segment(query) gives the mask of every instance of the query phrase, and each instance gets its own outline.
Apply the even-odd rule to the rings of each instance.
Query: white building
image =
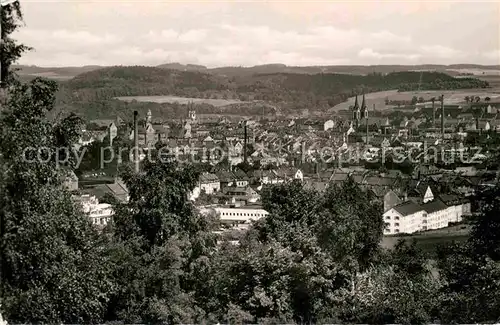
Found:
[[[412,233],[421,230],[422,222],[425,212],[423,208],[417,204],[412,201],[407,201],[396,206],[390,209],[383,214],[384,221],[386,226],[384,230],[384,235],[403,233]]]
[[[114,214],[114,211],[111,204],[103,203],[99,203],[98,199],[94,196],[86,194],[75,198],[75,200],[81,204],[83,212],[87,214],[93,224],[99,227],[103,227],[107,225],[111,221]]]
[[[198,184],[189,195],[189,200],[196,200],[200,195],[203,191],[206,194],[210,195],[220,191],[221,187],[219,178],[214,174],[205,172],[200,175],[199,178]]]
[[[335,124],[333,120],[327,120],[324,124],[324,131],[327,131],[334,128]]]
[[[430,202],[420,205],[411,201],[404,202],[392,208],[383,214],[386,227],[384,230],[384,235],[389,235],[401,233],[405,233],[410,234],[415,232],[448,227],[449,223],[462,221],[463,216],[470,213],[470,203],[462,203],[455,205],[448,206],[438,198]]]
[[[217,175],[210,173],[203,173],[202,175],[201,173],[199,180],[199,184],[200,190],[205,192],[207,194],[212,194],[220,191],[220,181],[217,176]]]
[[[234,145],[230,145],[229,148],[229,156],[237,156],[239,157],[243,152],[243,146],[241,142],[239,141],[237,141]]]
[[[407,201],[399,204],[391,208],[383,214],[384,221],[386,226],[384,230],[384,235],[389,235],[401,233],[405,233],[409,234],[415,232],[448,227],[449,223],[454,223],[462,221],[464,215],[470,214],[470,203],[462,201],[455,196],[446,195],[441,198],[435,198],[429,187],[428,187],[424,196],[423,203],[419,204],[412,201]]]
[[[215,210],[216,214],[220,219],[223,224],[237,225],[247,223],[253,220],[257,220],[270,214],[259,205],[247,205],[245,206],[238,207],[230,206],[226,206],[216,207]]]

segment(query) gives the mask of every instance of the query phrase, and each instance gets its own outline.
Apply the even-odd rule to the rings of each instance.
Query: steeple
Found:
[[[355,103],[353,107],[353,120],[358,121],[359,121],[360,117],[360,108],[358,102],[358,96],[356,95],[355,99]]]
[[[363,93],[361,108],[360,112],[362,120],[363,118],[368,118],[368,112],[366,103],[365,98],[365,94]]]

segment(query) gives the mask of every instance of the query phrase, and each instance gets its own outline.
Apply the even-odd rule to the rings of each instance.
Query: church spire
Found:
[[[365,99],[365,95],[363,91],[363,94],[361,108],[361,118],[367,118],[368,116],[368,112],[366,103]]]
[[[356,94],[355,101],[353,108],[353,120],[355,121],[359,121],[360,117],[360,108],[358,102],[358,97]]]

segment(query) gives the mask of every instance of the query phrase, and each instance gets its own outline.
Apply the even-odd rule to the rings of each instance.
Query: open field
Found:
[[[464,225],[455,226],[429,231],[413,235],[405,236],[384,236],[381,245],[387,249],[392,249],[400,239],[404,239],[408,241],[416,240],[418,246],[428,253],[435,253],[435,248],[439,245],[452,243],[453,241],[458,242],[463,242],[469,237],[470,225],[463,229]]]
[[[373,104],[376,110],[385,110],[393,108],[394,106],[385,104],[385,99],[394,100],[411,100],[413,96],[422,97],[427,101],[434,97],[438,97],[443,93],[445,104],[453,104],[465,102],[464,97],[467,96],[479,96],[482,98],[489,97],[493,100],[497,100],[500,99],[500,77],[498,77],[499,84],[495,87],[484,89],[470,89],[434,91],[422,91],[400,92],[393,90],[371,93],[365,95],[367,105],[369,110],[373,110]],[[350,106],[354,105],[355,97],[351,97],[347,101],[334,106],[329,110],[332,112],[349,109]],[[361,105],[361,96],[358,96],[359,105]]]
[[[475,77],[478,79],[483,80],[488,82],[493,89],[495,89],[499,90],[500,88],[500,75],[480,75]]]
[[[188,103],[199,104],[204,103],[212,105],[216,107],[221,107],[233,104],[238,104],[251,103],[237,100],[213,99],[191,98],[180,97],[174,96],[126,96],[124,97],[117,97],[118,100],[120,100],[129,102],[133,101],[142,102],[167,103],[190,104]]]
[[[446,69],[446,71],[451,71],[466,74],[471,74],[475,76],[489,75],[490,76],[500,76],[500,70],[494,69],[486,69],[474,68],[471,68],[467,69]]]
[[[35,73],[28,76],[37,77],[39,77],[56,80],[69,80],[73,78],[75,76],[69,75],[61,75],[55,72],[43,72],[39,73]]]

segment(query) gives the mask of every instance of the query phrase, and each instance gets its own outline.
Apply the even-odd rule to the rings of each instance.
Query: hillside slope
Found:
[[[232,77],[211,74],[194,71],[182,71],[152,67],[139,66],[125,67],[118,66],[95,70],[81,74],[66,82],[61,82],[61,90],[58,97],[58,104],[80,107],[86,111],[92,107],[94,102],[100,102],[101,111],[105,106],[104,102],[120,96],[139,96],[170,95],[195,98],[239,99],[243,101],[259,100],[272,103],[284,111],[293,111],[305,109],[314,110],[326,110],[355,94],[393,89],[405,90],[435,90],[477,88],[487,87],[489,83],[471,78],[463,78],[457,79],[444,73],[434,72],[397,72],[384,75],[375,73],[367,75],[329,74],[325,73],[315,74],[282,73],[243,75]],[[232,109],[244,109],[236,105]],[[120,106],[114,102],[113,106]]]
[[[276,102],[293,100],[304,95],[312,95],[331,99],[342,94],[350,95],[356,93],[378,91],[392,89],[411,90],[419,88],[423,90],[476,88],[483,88],[488,86],[487,82],[472,78],[463,78],[457,79],[446,74],[437,72],[397,72],[384,75],[375,73],[364,76],[341,74],[298,74],[287,73],[257,74],[244,76],[230,77],[192,71],[183,71],[141,66],[123,67],[119,66],[100,69],[81,74],[62,85],[80,100],[108,99],[121,96],[176,95],[180,96],[201,98],[225,96],[233,98],[238,97],[249,97],[253,99],[266,100]]]

